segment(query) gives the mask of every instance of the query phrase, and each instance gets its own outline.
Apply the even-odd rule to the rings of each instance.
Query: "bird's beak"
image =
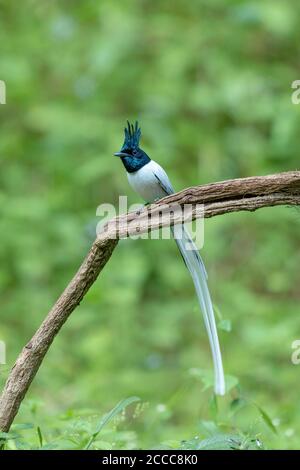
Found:
[[[114,156],[120,157],[124,157],[128,156],[128,154],[124,152],[118,152],[114,153]]]

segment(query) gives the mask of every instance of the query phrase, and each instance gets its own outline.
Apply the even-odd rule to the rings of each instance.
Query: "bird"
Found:
[[[213,307],[207,281],[208,277],[203,261],[198,250],[189,233],[182,223],[176,226],[172,227],[172,233],[187,268],[192,278],[207,332],[213,360],[214,370],[214,391],[216,395],[224,395],[226,391],[222,358]],[[175,192],[168,176],[164,169],[147,155],[145,151],[140,148],[141,130],[137,121],[134,125],[127,121],[127,126],[124,130],[125,136],[124,142],[119,152],[113,154],[120,158],[126,170],[128,181],[133,190],[144,200],[146,204],[152,203],[162,198]],[[189,249],[186,248],[188,243]]]

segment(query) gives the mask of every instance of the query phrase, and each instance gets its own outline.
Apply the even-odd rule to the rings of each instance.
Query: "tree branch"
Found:
[[[88,290],[95,281],[109,259],[120,238],[124,238],[133,233],[141,234],[151,230],[178,222],[176,218],[170,222],[169,211],[164,212],[164,209],[178,205],[182,207],[187,204],[192,205],[192,220],[203,216],[208,218],[227,213],[239,211],[254,211],[263,207],[279,205],[300,205],[300,170],[272,175],[230,180],[188,188],[165,198],[136,212],[132,212],[112,219],[102,228],[80,268],[48,314],[30,341],[24,347],[11,370],[0,399],[0,430],[7,432],[11,425],[23,399],[47,352],[53,340],[69,316],[81,301]],[[204,214],[200,209],[198,204],[204,204]]]

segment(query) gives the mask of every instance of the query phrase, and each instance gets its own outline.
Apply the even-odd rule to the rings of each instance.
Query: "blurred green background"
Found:
[[[7,343],[7,364],[0,369],[2,386],[12,363],[82,262],[95,236],[96,208],[101,203],[117,204],[119,194],[128,194],[130,203],[140,202],[128,185],[122,163],[111,155],[121,147],[125,119],[140,120],[143,133],[142,147],[167,170],[175,189],[230,178],[260,175],[299,168],[300,107],[291,103],[291,83],[300,77],[299,1],[181,0],[165,1],[15,1],[0,1],[0,79],[7,83],[7,104],[0,107],[0,214],[0,287],[1,311],[0,338]],[[300,366],[291,364],[292,342],[300,337],[299,301],[300,297],[299,209],[281,207],[219,217],[206,221],[203,255],[208,271],[210,287],[221,325],[220,334],[226,373],[234,377],[232,391],[217,403],[212,398],[212,389],[203,390],[202,378],[212,367],[208,342],[191,281],[173,240],[123,240],[93,287],[55,340],[26,398],[15,423],[35,420],[44,432],[46,441],[63,434],[68,418],[77,431],[127,397],[137,394],[142,402],[110,428],[99,447],[149,447],[173,445],[196,436],[205,437],[204,427],[258,437],[267,448],[299,448],[300,416],[299,400]],[[36,439],[29,429],[28,441]],[[75,421],[85,415],[85,424]]]

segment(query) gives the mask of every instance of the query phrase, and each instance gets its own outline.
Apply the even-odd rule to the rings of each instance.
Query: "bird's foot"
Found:
[[[149,202],[147,202],[144,204],[144,208],[145,207],[149,206],[159,201],[160,200],[159,196],[157,199],[156,197],[153,201]]]

